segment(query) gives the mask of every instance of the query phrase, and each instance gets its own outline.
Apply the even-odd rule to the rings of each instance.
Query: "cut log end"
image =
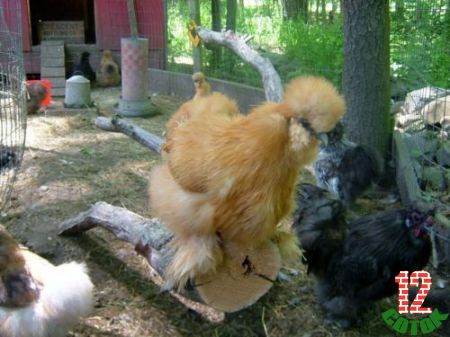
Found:
[[[271,288],[281,267],[281,257],[277,246],[273,242],[268,242],[256,248],[239,247],[230,243],[224,247],[225,255],[224,263],[220,266],[219,270],[215,273],[200,276],[196,278],[196,288],[201,299],[207,304],[216,309],[226,312],[235,312],[253,304]]]

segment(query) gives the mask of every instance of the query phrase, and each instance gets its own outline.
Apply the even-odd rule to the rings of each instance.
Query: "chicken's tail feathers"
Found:
[[[166,281],[165,288],[170,289],[176,287],[180,290],[184,288],[189,280],[194,280],[195,276],[215,272],[218,265],[222,262],[223,254],[219,244],[217,235],[211,234],[212,235],[196,236],[174,239],[173,244],[175,252],[173,259],[167,268],[164,274]]]
[[[343,98],[337,91],[333,84],[324,78],[312,76],[307,76],[303,77],[299,77],[293,80],[287,85],[284,96],[283,101],[289,105],[295,112],[296,116],[305,118],[316,132],[327,132],[333,129],[338,120],[342,117],[345,111],[345,103]]]

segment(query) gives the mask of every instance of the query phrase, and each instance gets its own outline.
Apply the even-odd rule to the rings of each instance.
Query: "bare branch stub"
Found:
[[[273,66],[269,59],[265,58],[260,55],[247,44],[246,41],[238,36],[233,31],[219,32],[211,31],[202,27],[198,27],[197,32],[202,40],[207,43],[222,45],[232,50],[246,62],[248,63],[258,70],[262,78],[266,99],[269,101],[277,102],[281,101],[283,94],[283,86],[279,75]]]
[[[119,132],[123,133],[147,148],[149,148],[159,154],[161,153],[161,146],[164,142],[161,138],[130,122],[125,119],[117,117],[110,118],[106,117],[97,117],[95,121],[95,125],[99,128],[106,131],[115,132]]]

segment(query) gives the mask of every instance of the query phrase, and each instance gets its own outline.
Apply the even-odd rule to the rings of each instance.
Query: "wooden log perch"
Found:
[[[186,305],[210,319],[216,320],[221,317],[221,312],[233,312],[244,308],[254,303],[271,288],[281,266],[281,260],[277,246],[270,241],[265,244],[253,249],[227,244],[222,247],[225,257],[217,272],[202,275],[192,281],[190,287],[182,291],[182,295],[199,303],[186,302],[182,300],[177,293],[171,292]],[[158,280],[151,279],[161,287],[163,283],[164,273],[173,256],[173,251],[170,244],[172,237],[159,220],[145,218],[123,208],[113,206],[103,202],[98,202],[88,210],[71,219],[64,221],[60,226],[59,235],[71,235],[89,230],[95,227],[101,227],[111,232],[121,240],[131,243],[139,254],[145,257],[149,264],[162,277]],[[205,304],[215,309],[207,311],[201,304]]]
[[[95,125],[99,128],[106,131],[115,132],[120,132],[125,134],[142,145],[154,151],[159,154],[161,153],[160,147],[164,142],[161,138],[126,120],[118,116],[112,118],[104,117],[97,117],[95,121]]]
[[[283,86],[279,75],[273,66],[269,59],[263,57],[250,47],[247,44],[245,39],[241,38],[231,31],[219,32],[211,31],[202,27],[197,28],[197,32],[201,39],[206,43],[221,45],[226,47],[232,50],[246,62],[253,66],[260,73],[264,88],[266,99],[269,101],[277,102],[281,101],[283,94]]]

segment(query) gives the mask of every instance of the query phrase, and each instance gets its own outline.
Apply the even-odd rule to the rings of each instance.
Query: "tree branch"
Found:
[[[164,142],[161,138],[126,120],[117,116],[112,118],[102,117],[97,117],[95,121],[95,125],[99,128],[106,131],[115,132],[120,132],[125,134],[147,148],[149,148],[159,154],[161,153],[160,147]]]
[[[197,32],[201,39],[206,43],[216,44],[224,46],[232,50],[246,62],[253,66],[261,75],[265,93],[267,100],[277,102],[281,101],[283,94],[283,88],[281,80],[278,74],[269,59],[263,57],[250,47],[247,44],[245,40],[239,37],[233,31],[219,32],[211,31],[201,27],[197,28]]]

